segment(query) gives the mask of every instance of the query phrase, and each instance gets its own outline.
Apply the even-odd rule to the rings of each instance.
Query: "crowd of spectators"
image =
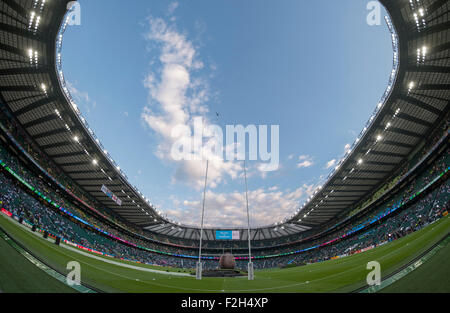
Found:
[[[0,107],[0,123],[19,143],[23,149],[60,183],[90,206],[101,212],[101,216],[97,215],[76,201],[67,193],[58,188],[41,174],[27,167],[1,143],[0,148],[0,159],[25,182],[37,189],[44,198],[50,199],[57,205],[53,206],[29,191],[23,183],[7,173],[6,169],[0,169],[0,205],[19,217],[40,228],[70,241],[115,257],[159,265],[191,268],[195,266],[198,242],[166,237],[145,231],[129,224],[109,210],[103,207],[93,198],[79,187],[42,153],[33,141],[29,139],[21,127],[4,107]],[[295,236],[286,236],[280,239],[253,241],[256,268],[264,268],[290,264],[299,264],[322,261],[338,255],[348,254],[398,238],[423,227],[441,217],[448,208],[450,187],[448,181],[441,182],[440,188],[432,189],[429,185],[439,174],[448,169],[450,155],[448,150],[436,161],[425,169],[415,179],[384,203],[368,210],[367,207],[393,186],[430,151],[431,147],[448,134],[448,120],[446,120],[409,162],[404,165],[393,177],[367,200],[352,210],[349,216],[343,216],[328,225],[323,225],[323,229],[333,229],[325,235],[311,240],[311,234],[318,234],[321,230],[314,229]],[[247,247],[245,242],[222,243],[218,245],[216,241],[204,241],[205,252],[218,253],[219,249],[228,248],[242,250]],[[396,214],[390,213],[400,207],[425,186],[430,188],[421,199]],[[60,207],[86,222],[82,223],[63,213]],[[205,261],[205,268],[212,268],[217,265],[217,261]],[[389,215],[378,225],[372,226],[371,221]],[[237,260],[237,265],[245,270],[247,261]],[[352,233],[356,226],[363,225],[364,232]],[[354,216],[358,217],[339,227],[340,223]],[[132,243],[130,245],[112,238],[118,237]],[[105,231],[109,236],[95,230],[97,228]],[[317,246],[321,247],[305,251],[302,250]],[[268,257],[287,253],[285,256]],[[183,258],[174,255],[191,256]],[[321,245],[332,240],[331,244]]]
[[[92,212],[80,206],[74,206],[69,203],[74,200],[59,194],[56,198],[50,187],[40,174],[38,179],[34,179],[33,184],[52,199],[63,199],[58,204],[68,209],[89,222],[117,236],[123,238],[131,233],[136,235],[128,237],[133,241],[137,241],[150,248],[157,247],[163,251],[168,252],[174,250],[172,245],[198,248],[198,241],[187,240],[174,237],[169,237],[143,230],[123,221],[112,212],[101,205],[68,177],[50,160],[39,149],[33,141],[29,139],[19,123],[18,124],[12,116],[8,115],[7,109],[0,107],[0,121],[29,154],[63,185],[89,205],[104,214],[109,219],[91,219]],[[420,158],[426,154],[429,150],[448,130],[448,119],[447,118],[433,134],[430,141],[425,144],[412,160],[403,166],[397,174],[377,191],[366,201],[350,211],[350,216],[362,211],[380,195],[394,185]],[[320,233],[320,229],[315,229],[291,236],[268,240],[261,240],[254,243],[254,249],[277,246],[290,243],[302,239],[309,238],[316,233]],[[247,245],[244,241],[221,242],[215,241],[204,241],[203,245],[205,250],[218,251],[222,249],[231,249],[238,250],[246,249]],[[29,181],[36,177],[33,173],[29,174],[28,170],[15,160],[11,160],[8,164],[18,170],[21,175]],[[328,225],[323,225],[323,229],[327,229],[348,216],[342,216],[335,219]],[[125,231],[126,235],[118,236]],[[154,246],[148,243],[154,241]]]

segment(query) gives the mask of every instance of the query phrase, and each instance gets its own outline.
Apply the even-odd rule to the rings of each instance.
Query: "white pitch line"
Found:
[[[145,284],[175,289],[186,290],[209,292],[249,292],[282,289],[308,284],[330,278],[331,277],[339,276],[352,271],[356,270],[358,269],[354,267],[347,270],[306,282],[301,282],[287,285],[264,288],[252,289],[241,289],[219,290],[213,290],[193,288],[187,288],[155,283],[147,281],[138,281]],[[96,256],[63,244],[60,245],[67,249],[86,256],[108,263],[141,271],[152,272],[158,274],[181,276],[187,276],[192,278],[192,275],[184,273],[166,272],[139,267],[117,262]],[[130,280],[137,281],[134,278],[109,271],[105,269],[90,264],[88,265],[105,272]],[[379,259],[384,259],[393,254],[406,247],[406,245],[402,245],[393,251],[380,257]],[[28,229],[24,227],[28,232],[33,234],[40,238],[37,234],[33,233]],[[57,248],[53,247],[51,248],[55,249]]]
[[[67,249],[88,257],[105,262],[111,264],[123,267],[141,271],[148,272],[165,275],[182,276],[186,276],[191,277],[191,275],[187,273],[171,272],[157,270],[141,267],[123,263],[111,260],[97,256],[91,254],[72,247],[65,245],[67,244],[62,244],[61,246]]]
[[[62,247],[80,254],[108,263],[124,267],[141,271],[150,272],[158,274],[166,275],[181,276],[186,276],[191,277],[191,275],[186,273],[170,272],[163,271],[145,268],[122,263],[97,256],[90,254],[79,249],[74,248],[65,244],[61,242],[60,247]],[[30,234],[31,234],[42,240],[53,242],[50,238],[44,239],[37,233],[32,232],[29,228],[22,224],[19,224],[16,220],[9,218],[4,219],[8,221],[19,226]]]

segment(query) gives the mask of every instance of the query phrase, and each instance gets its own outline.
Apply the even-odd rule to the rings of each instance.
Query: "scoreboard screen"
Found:
[[[240,238],[240,233],[239,231],[225,230],[216,230],[216,240],[239,240]]]

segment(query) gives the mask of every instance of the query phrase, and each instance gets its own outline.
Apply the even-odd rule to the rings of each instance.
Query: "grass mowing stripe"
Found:
[[[94,268],[98,271],[106,272],[109,275],[102,275],[106,277],[110,275],[114,275],[125,279],[134,283],[138,280],[129,276],[124,275],[120,274],[116,271],[111,271],[107,269],[99,267],[94,265],[96,263],[105,264],[105,259],[100,259],[101,262],[89,262],[92,260],[87,261],[82,259],[91,259],[91,256],[85,256],[80,254],[81,250],[74,249],[73,251],[67,250],[55,245],[50,243],[39,236],[35,233],[33,233],[27,228],[22,225],[18,224],[15,220],[8,218],[4,217],[0,215],[0,223],[3,219],[7,223],[3,226],[14,225],[10,229],[11,231],[16,230],[18,231],[27,238],[44,245],[51,251],[65,256],[67,260],[76,261],[82,264],[83,268],[90,267]],[[155,283],[148,283],[149,285],[153,285],[159,287],[173,288],[185,290],[190,290],[187,288],[182,288],[171,286]],[[167,273],[159,271],[151,271],[151,273],[159,273],[154,277],[161,276],[167,276]],[[123,265],[119,264],[112,264],[115,266],[112,268]],[[147,271],[146,267],[139,270]],[[195,278],[188,274],[189,278]],[[132,272],[137,272],[134,268]],[[173,273],[176,274],[181,274],[179,273]],[[203,291],[199,289],[198,291]],[[113,290],[116,292],[118,290]]]
[[[113,264],[118,266],[125,267],[136,270],[150,272],[162,275],[167,275],[180,276],[191,277],[191,275],[186,273],[172,272],[168,272],[157,270],[147,268],[138,266],[131,265],[110,260],[111,259],[102,258],[96,255],[91,254],[72,247],[62,244],[62,247],[75,252],[94,259],[99,260],[103,262]]]
[[[48,275],[43,271],[37,267],[12,247],[4,237],[0,235],[0,287],[4,293],[28,292],[37,293],[56,293],[67,292],[72,293],[76,291],[52,277]]]
[[[310,281],[308,281],[301,283],[294,284],[286,286],[281,286],[270,288],[258,289],[261,290],[280,289],[292,287],[300,285],[312,283],[333,277],[339,276],[345,274],[347,274],[352,271],[359,270],[358,268],[353,267],[349,269],[335,274],[329,275],[323,276],[325,277],[320,278]],[[398,249],[382,256],[382,257],[378,258],[378,260],[381,260],[390,257],[391,255],[399,253],[399,249],[400,250],[407,247],[405,244],[404,246],[402,246]],[[243,292],[250,292],[254,290],[238,290],[236,291]],[[370,292],[376,292],[382,288],[378,289]],[[386,284],[383,288],[388,286]],[[435,254],[434,252],[433,255]],[[427,260],[429,259],[428,257]]]
[[[128,276],[119,274],[115,272],[110,271],[94,265],[90,264],[91,267],[95,268],[100,271],[101,271],[117,276],[121,277],[127,280],[134,281],[132,282],[138,281],[142,283],[156,286],[189,291],[210,292],[225,292],[228,290],[206,289],[186,288],[178,286],[173,286],[160,284],[152,282],[152,283],[147,282],[135,279]],[[342,275],[354,270],[354,268],[350,268],[349,270],[333,274],[334,275],[329,275],[310,281],[303,282],[281,286],[253,289],[237,289],[239,290],[234,289],[229,291],[240,292],[245,292],[262,291],[282,289],[290,288],[301,285],[308,284],[311,282],[315,282],[330,278],[331,277]],[[80,254],[84,254],[83,252],[75,249],[70,249]],[[56,247],[50,247],[51,249],[56,250]],[[188,276],[192,279],[194,278],[191,275]],[[79,259],[74,259],[77,261],[82,261]],[[93,257],[90,254],[89,257]],[[103,261],[107,261],[102,259],[101,259]],[[66,253],[60,252],[64,254]]]
[[[372,293],[377,292],[389,286],[399,280],[403,278],[418,268],[433,257],[435,255],[443,248],[447,245],[450,240],[450,236],[448,234],[445,238],[429,251],[422,256],[417,259],[413,260],[411,264],[402,269],[396,273],[382,280],[381,284],[377,286],[377,285],[358,291],[361,293]]]
[[[85,286],[81,285],[69,285],[66,280],[66,276],[60,273],[49,267],[44,263],[39,260],[23,248],[16,242],[6,234],[0,226],[0,237],[14,249],[29,261],[37,267],[52,277],[81,293],[95,293],[95,291]]]
[[[106,291],[137,292],[265,292],[322,292],[339,291],[347,285],[350,292],[362,286],[368,273],[365,267],[368,261],[379,260],[382,264],[383,272],[387,274],[394,271],[415,257],[447,233],[450,226],[450,219],[447,217],[415,233],[361,254],[354,255],[344,258],[301,267],[281,270],[277,269],[265,270],[255,272],[255,281],[249,281],[242,279],[209,279],[205,278],[201,281],[188,277],[169,276],[138,271],[107,263],[102,260],[97,260],[55,245],[23,229],[5,217],[0,219],[0,225],[3,225],[26,246],[36,252],[50,262],[66,264],[68,260],[79,260],[83,268],[83,278],[90,280],[89,284]]]
[[[290,286],[283,286],[283,287],[281,287],[282,289],[283,287],[289,287],[294,285],[290,285]],[[272,288],[270,288],[270,289],[277,289],[277,287],[272,287]],[[336,273],[336,275],[340,275],[341,273]],[[125,277],[129,278],[128,276]],[[327,278],[327,277],[324,277],[324,278]],[[298,284],[295,284],[295,285],[298,285]],[[329,279],[329,276],[328,276]],[[53,247],[52,247],[53,248]],[[278,288],[279,288],[279,287]],[[184,289],[184,288],[183,288]],[[266,288],[265,289],[266,289]],[[268,288],[269,289],[269,288]],[[206,291],[206,290],[205,291]]]
[[[428,261],[413,272],[402,279],[395,282],[391,285],[381,290],[380,292],[385,293],[410,292],[419,293],[450,293],[450,268],[448,265],[448,261],[450,258],[450,244],[448,244],[439,251]],[[421,284],[416,284],[417,280]]]

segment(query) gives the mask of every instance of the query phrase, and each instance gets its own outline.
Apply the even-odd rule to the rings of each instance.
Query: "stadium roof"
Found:
[[[386,91],[385,97],[368,122],[367,129],[361,133],[347,157],[342,162],[326,183],[291,221],[303,225],[316,226],[329,221],[334,217],[364,199],[379,187],[428,139],[430,134],[449,112],[450,86],[450,30],[449,13],[450,3],[446,1],[421,1],[411,0],[391,1],[381,0],[390,15],[395,59],[393,74],[397,71]]]
[[[79,112],[66,87],[61,69],[60,49],[68,11],[67,4],[71,1],[15,0],[1,0],[0,5],[0,101],[5,103],[30,136],[51,159],[73,180],[102,204],[136,225],[164,235],[193,239],[199,239],[198,228],[174,224],[161,217],[151,204],[128,180],[108,154]],[[383,184],[428,137],[449,111],[450,85],[450,39],[449,2],[445,0],[402,0],[392,1],[382,0],[390,16],[394,53],[394,68],[388,88],[370,120],[349,153],[326,182],[295,216],[289,218],[281,225],[260,228],[252,232],[252,239],[268,239],[293,234],[324,224],[361,201]],[[120,206],[101,190],[103,185],[123,201]],[[214,229],[205,230],[205,239],[214,239]],[[247,232],[241,229],[241,239],[246,239]]]

